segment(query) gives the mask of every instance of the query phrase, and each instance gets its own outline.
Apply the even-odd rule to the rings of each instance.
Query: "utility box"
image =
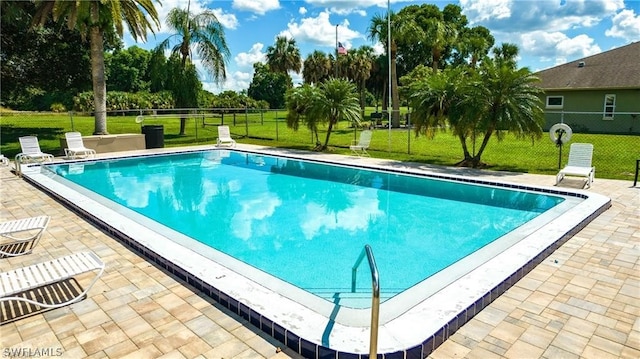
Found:
[[[164,129],[163,125],[143,125],[142,128],[142,132],[145,136],[145,141],[146,149],[159,148],[164,148]]]

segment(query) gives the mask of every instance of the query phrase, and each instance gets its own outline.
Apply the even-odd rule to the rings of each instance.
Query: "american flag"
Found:
[[[346,55],[347,54],[347,50],[340,41],[339,43],[338,41],[338,46],[337,50],[338,54]]]

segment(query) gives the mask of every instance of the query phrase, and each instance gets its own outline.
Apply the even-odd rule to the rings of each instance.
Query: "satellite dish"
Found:
[[[567,125],[563,123],[558,123],[551,126],[549,131],[549,135],[552,142],[556,144],[559,149],[558,168],[561,169],[562,152],[562,148],[563,144],[568,142],[571,138],[572,134],[571,128]]]
[[[135,120],[136,123],[141,124],[144,120],[144,116],[140,115],[136,117]]]
[[[549,131],[549,135],[552,142],[559,146],[570,141],[572,134],[572,130],[567,124],[561,123],[557,123],[552,126]]]

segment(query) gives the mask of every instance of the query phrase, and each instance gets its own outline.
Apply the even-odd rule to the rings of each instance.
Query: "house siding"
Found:
[[[561,122],[569,124],[575,132],[592,133],[635,134],[640,134],[640,89],[629,89],[607,90],[597,89],[599,90],[579,90],[547,91],[540,97],[545,105],[547,96],[563,96],[563,109],[545,109],[545,121],[544,130],[548,131],[553,124]],[[616,95],[615,109],[611,120],[604,120],[604,102],[606,94],[612,94]]]
[[[579,132],[623,134],[640,134],[640,60],[640,42],[635,42],[627,45],[544,70],[536,73],[541,81],[539,86],[546,92],[542,97],[546,119],[545,130],[549,129],[554,123],[562,122],[575,125],[574,131]],[[616,96],[613,117],[604,120],[605,97],[608,93]],[[563,96],[563,108],[546,108],[546,96]]]

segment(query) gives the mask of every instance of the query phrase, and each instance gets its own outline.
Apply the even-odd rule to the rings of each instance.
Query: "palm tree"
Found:
[[[415,127],[416,134],[423,134],[432,139],[438,130],[443,131],[448,128],[459,138],[463,151],[464,161],[469,161],[473,158],[467,147],[467,138],[473,133],[475,126],[475,121],[466,114],[463,102],[468,91],[468,85],[477,83],[472,81],[472,73],[462,66],[447,68],[443,70],[436,70],[420,65],[402,81],[407,83],[407,91],[412,112],[412,122]]]
[[[316,50],[304,60],[304,64],[302,72],[303,76],[304,82],[310,84],[317,84],[322,81],[328,77],[331,70],[331,64],[329,59],[323,51]]]
[[[278,36],[274,45],[267,48],[266,58],[269,68],[274,72],[288,74],[289,70],[297,73],[301,72],[302,65],[302,61],[299,49],[296,45],[295,39],[291,39],[284,36]]]
[[[346,79],[330,78],[316,88],[308,84],[289,90],[287,94],[287,108],[289,112],[287,123],[290,128],[297,129],[300,121],[304,120],[309,128],[315,131],[317,137],[317,128],[319,124],[328,124],[327,132],[324,144],[317,143],[315,151],[324,151],[327,147],[333,127],[340,121],[345,120],[359,126],[361,120],[359,102],[356,87],[353,83]]]
[[[198,14],[193,15],[186,9],[173,8],[167,16],[166,23],[173,34],[157,45],[156,50],[163,51],[171,47],[172,54],[179,54],[183,68],[187,70],[188,62],[192,64],[192,47],[203,64],[203,66],[213,78],[216,83],[220,83],[226,80],[226,65],[230,56],[230,52],[227,46],[223,26],[212,11],[206,10]],[[197,107],[197,98],[188,97],[182,102],[176,101],[176,107]],[[180,135],[185,135],[186,118],[181,116]]]
[[[528,68],[516,69],[513,61],[500,57],[483,61],[477,69],[467,66],[450,67],[444,70],[433,70],[427,71],[419,67],[410,75],[411,79],[406,80],[411,95],[410,100],[416,132],[433,136],[437,128],[444,129],[447,125],[459,139],[463,149],[464,158],[458,165],[477,167],[482,166],[481,157],[491,137],[495,134],[500,141],[507,131],[516,136],[538,138],[542,135],[542,128],[544,117],[540,96],[542,91],[536,84],[538,78],[533,75]],[[467,139],[476,134],[482,137],[482,141],[478,150],[472,154],[468,150]],[[509,53],[517,53],[512,47],[506,46]]]
[[[519,48],[514,44],[507,43],[503,43],[498,47],[493,48],[494,59],[500,64],[504,64],[512,68],[516,68],[517,64],[517,57],[519,53]]]
[[[285,97],[287,112],[286,122],[288,127],[296,131],[298,130],[301,122],[305,123],[307,128],[312,132],[316,140],[316,146],[320,145],[318,134],[318,125],[317,118],[307,118],[306,115],[310,108],[315,98],[320,96],[318,87],[306,83],[301,86],[296,88],[291,88],[286,92]]]
[[[187,10],[175,8],[168,13],[166,20],[166,24],[173,34],[157,45],[157,49],[167,50],[173,44],[171,49],[172,53],[179,53],[181,57],[182,65],[186,66],[187,59],[192,60],[192,48],[194,49],[204,68],[212,75],[215,82],[220,83],[226,80],[226,65],[230,56],[230,52],[227,46],[223,26],[212,11],[206,10],[198,14],[193,15]]]
[[[397,59],[398,47],[394,36],[399,36],[399,30],[402,25],[402,22],[395,13],[390,11],[392,36],[390,44],[388,40],[388,15],[383,16],[378,14],[374,15],[368,29],[368,37],[372,40],[376,40],[383,44],[388,54],[390,51],[391,61],[391,87],[392,117],[391,119],[393,127],[399,127],[400,120],[397,69]]]
[[[347,73],[349,78],[352,79],[357,86],[360,96],[360,104],[362,112],[364,112],[365,106],[365,98],[366,82],[371,75],[371,71],[373,64],[373,48],[367,46],[363,46],[355,50],[352,50],[348,55]]]
[[[388,58],[384,53],[373,58],[372,63],[372,67],[370,72],[370,76],[366,82],[366,89],[373,94],[376,100],[376,112],[378,112],[378,100],[382,99],[382,111],[387,111],[387,103],[386,99],[388,87]]]
[[[475,68],[480,61],[488,55],[489,50],[493,47],[495,40],[487,28],[481,26],[477,26],[470,29],[463,30],[458,37],[457,50],[458,48],[457,61],[458,64],[465,63],[467,58],[471,67]]]
[[[77,1],[55,0],[48,1],[36,0],[36,12],[33,18],[33,26],[43,26],[51,13],[54,21],[66,21],[69,29],[77,29],[84,38],[89,37],[91,52],[91,62],[93,85],[95,119],[94,134],[108,134],[107,128],[106,103],[106,88],[104,54],[104,34],[114,30],[122,39],[123,35],[123,21],[126,23],[133,38],[146,40],[147,30],[154,31],[153,25],[157,28],[159,24],[158,15],[152,0],[91,0]],[[148,14],[154,24],[147,19]]]
[[[506,131],[519,137],[541,138],[542,134],[542,126],[544,122],[544,114],[540,97],[543,91],[536,83],[540,80],[527,68],[516,69],[514,65],[515,61],[499,59],[483,62],[480,67],[479,82],[468,88],[467,102],[464,106],[469,117],[479,119],[478,127],[483,133],[483,139],[480,147],[470,163],[474,167],[481,166],[481,156],[486,147],[489,140],[494,133],[500,141]],[[507,49],[513,50],[512,46]]]
[[[432,67],[434,70],[440,68],[440,60],[441,60],[443,51],[451,44],[455,43],[457,36],[457,31],[445,22],[436,18],[432,18],[427,21],[428,23],[426,34],[427,43],[431,49],[432,61]]]

